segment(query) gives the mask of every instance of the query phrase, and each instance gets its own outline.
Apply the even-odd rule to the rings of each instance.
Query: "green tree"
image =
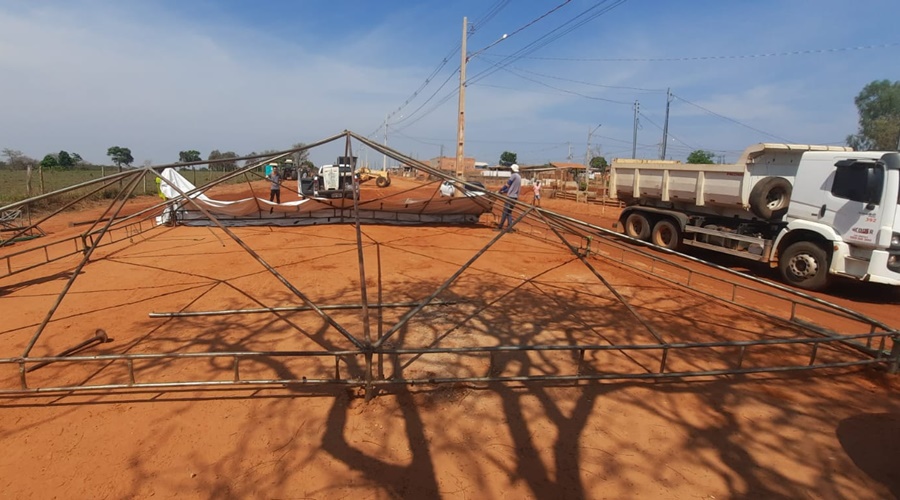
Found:
[[[179,151],[179,162],[184,163],[191,162],[195,162],[202,161],[202,158],[200,152],[196,150],[188,150],[184,151]]]
[[[692,164],[714,164],[714,158],[715,156],[713,152],[705,150],[695,150],[688,155],[687,159],[687,163]]]
[[[218,150],[214,150],[210,152],[208,159],[211,162],[210,169],[215,170],[220,170],[224,171],[235,170],[237,167],[237,161],[226,161],[229,159],[239,157],[235,152],[230,151],[222,153]],[[215,165],[211,163],[215,161]]]
[[[107,154],[118,168],[119,168],[120,172],[123,165],[130,165],[134,160],[130,149],[125,147],[115,146],[108,148]]]
[[[517,154],[509,151],[505,151],[501,154],[499,164],[505,166],[509,166],[517,162]]]
[[[72,159],[74,163],[76,166],[80,164],[84,163],[84,161],[80,154],[76,153],[72,153]]]
[[[55,154],[48,154],[41,160],[40,165],[42,169],[50,169],[59,166],[59,163]]]
[[[301,165],[308,160],[309,154],[309,150],[305,148],[305,150],[292,153],[290,157],[295,165]],[[291,149],[303,148],[307,145],[303,142],[299,142],[292,145]]]
[[[859,115],[859,128],[857,134],[847,136],[847,144],[858,150],[895,150],[900,149],[900,81],[892,82],[886,79],[874,81],[865,86],[855,99]]]
[[[601,156],[596,156],[590,159],[590,168],[595,171],[600,171],[598,172],[605,173],[608,169],[609,165],[605,157]]]
[[[244,160],[243,166],[246,167],[258,161],[259,160],[253,159],[247,159],[249,160]],[[254,156],[257,154],[255,151],[244,155],[247,156]]]
[[[74,157],[64,150],[62,150],[56,155],[57,165],[63,168],[71,168],[76,164]]]

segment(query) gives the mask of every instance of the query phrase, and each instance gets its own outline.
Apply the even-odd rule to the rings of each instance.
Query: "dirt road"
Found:
[[[0,398],[0,486],[9,498],[213,497],[218,498],[691,498],[883,498],[900,495],[900,407],[897,376],[855,369],[803,375],[767,375],[666,382],[593,382],[571,387],[536,383],[387,386],[367,404],[356,389],[297,386],[266,389],[168,390]],[[182,318],[150,318],[150,312],[223,310],[299,305],[298,297],[217,228],[177,227],[159,229],[100,249],[75,282],[35,347],[34,356],[59,352],[102,328],[114,339],[89,353],[200,353],[209,351],[339,349],[353,345],[321,317],[310,311]],[[390,338],[398,347],[539,344],[555,342],[651,342],[650,332],[567,250],[524,232],[504,235],[439,298],[447,304],[423,310],[423,316]],[[235,233],[316,304],[356,304],[365,288],[369,302],[421,301],[496,235],[486,215],[479,226],[365,227],[362,232],[366,287],[358,265],[357,236],[351,226],[234,228]],[[745,339],[791,335],[782,325],[599,260],[602,274],[646,322],[672,340]],[[0,280],[0,357],[18,357],[68,278],[76,258],[70,258]],[[384,362],[385,375],[426,376],[431,373],[568,374],[574,360],[550,353],[531,356],[443,358],[410,357]],[[205,359],[174,362],[135,362],[136,380],[228,379],[234,371],[231,360]],[[123,365],[52,365],[28,374],[33,383],[113,382],[128,379]],[[311,378],[334,369],[333,364],[272,358],[241,366],[242,375]],[[381,336],[410,309],[384,308],[365,319],[357,309],[329,313],[358,336]],[[591,367],[642,370],[659,362],[652,354],[613,353],[584,361]],[[546,199],[544,207],[608,225],[615,214],[599,207]],[[828,300],[864,306],[871,315],[897,326],[898,305],[839,295]],[[70,225],[100,211],[72,213],[45,227],[52,236],[81,230]],[[20,378],[16,365],[4,365],[0,386],[15,387]],[[721,362],[716,356],[670,360],[674,363],[701,365]],[[344,359],[338,367],[346,377],[359,372],[360,363]],[[845,356],[840,349],[823,349],[823,356]],[[391,189],[412,188],[400,180]]]

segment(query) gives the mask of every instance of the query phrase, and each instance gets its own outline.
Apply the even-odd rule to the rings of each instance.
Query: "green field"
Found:
[[[102,174],[99,168],[92,169],[48,170],[41,172],[37,170],[32,171],[31,190],[31,197],[51,192],[82,183],[101,178]],[[28,198],[26,170],[18,170],[0,169],[0,207]],[[185,170],[181,173],[189,181],[197,185],[201,185],[225,175],[225,172],[204,170]],[[134,191],[134,195],[155,194],[157,189],[155,180],[155,176],[148,174]],[[118,186],[116,185],[93,196],[96,198],[109,198],[114,196]],[[117,169],[113,167],[104,168],[105,175],[111,175],[117,173]],[[72,196],[79,196],[88,192],[92,188],[78,189],[78,193],[71,193]],[[240,176],[234,182],[238,183],[246,182],[245,176]]]

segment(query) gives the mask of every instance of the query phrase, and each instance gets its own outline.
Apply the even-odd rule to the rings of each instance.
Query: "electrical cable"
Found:
[[[651,93],[663,93],[667,91],[667,89],[651,89],[636,87],[607,85],[583,81],[569,79],[528,70],[510,65],[510,67],[518,71],[548,78],[591,86],[602,88],[621,90],[628,90]],[[495,56],[491,55],[488,58]]]
[[[792,141],[784,138],[761,130],[743,123],[739,121],[717,113],[685,99],[673,93],[672,96],[686,103],[696,107],[708,113],[754,131],[769,137],[774,138],[784,143],[791,143]]]
[[[834,48],[798,50],[768,53],[735,55],[705,56],[695,56],[664,58],[575,58],[524,56],[519,57],[525,59],[582,62],[676,62],[708,60],[750,59],[755,58],[780,57],[844,52],[887,48],[900,46],[900,42],[890,42],[879,44]],[[498,57],[512,57],[500,55],[494,55]]]
[[[634,103],[586,95],[578,92],[553,86],[525,76],[517,73],[516,71],[512,70],[508,67],[502,67],[501,69],[521,78],[538,84],[562,92],[574,95],[588,99],[597,100],[606,102],[630,106]]]
[[[589,22],[607,13],[629,0],[615,0],[611,5],[603,6],[610,0],[602,0],[577,15],[573,18],[533,41],[522,48],[469,79],[468,83],[472,83],[491,75],[500,69],[514,62],[523,56],[530,54],[540,49],[579,28]],[[599,7],[603,8],[595,12]],[[579,20],[584,16],[588,17]]]
[[[641,112],[638,112],[638,115],[644,118],[649,123],[662,131],[665,129],[659,125],[649,118],[648,116]],[[694,150],[699,148],[695,148],[679,138],[670,132],[667,135],[667,136],[679,142],[685,146]]]

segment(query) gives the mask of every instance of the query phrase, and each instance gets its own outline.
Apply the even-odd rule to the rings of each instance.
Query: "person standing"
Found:
[[[534,198],[533,205],[537,206],[541,206],[541,181],[536,179],[533,185],[533,192]]]
[[[507,229],[511,231],[513,222],[512,217],[512,211],[519,196],[521,181],[521,177],[519,174],[519,167],[516,163],[510,166],[512,172],[506,184],[500,190],[500,194],[504,194],[511,199],[505,203],[503,211],[497,230],[499,231],[503,230],[504,222],[507,222]]]
[[[271,183],[270,192],[270,202],[275,201],[279,204],[281,203],[280,198],[280,187],[282,179],[279,173],[277,166],[273,166],[271,172],[267,178]]]

